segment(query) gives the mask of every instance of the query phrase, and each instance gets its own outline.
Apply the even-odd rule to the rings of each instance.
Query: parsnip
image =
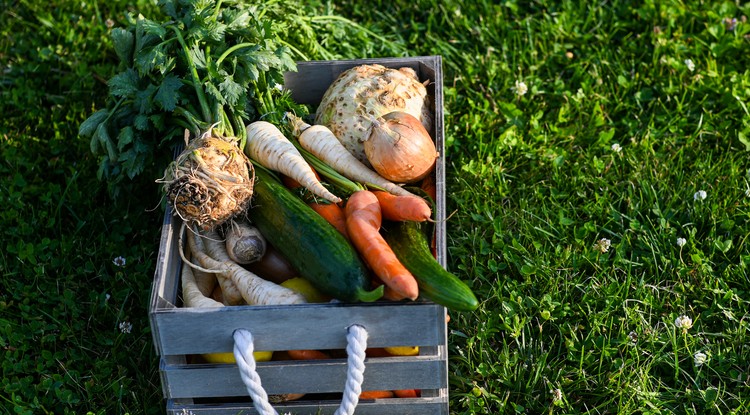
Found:
[[[244,151],[252,160],[271,170],[282,173],[296,180],[302,185],[316,195],[334,203],[338,203],[342,201],[339,197],[333,194],[325,188],[315,176],[315,173],[296,148],[275,125],[264,121],[255,121],[246,127],[247,141]]]
[[[293,132],[302,147],[323,161],[339,173],[351,180],[374,185],[396,195],[415,196],[401,187],[385,179],[354,156],[344,146],[328,128],[322,125],[309,125],[300,118],[290,113],[285,114],[293,126]]]
[[[244,300],[251,305],[273,305],[306,303],[304,296],[284,287],[266,280],[252,273],[230,259],[223,244],[222,244],[216,231],[209,231],[204,233],[204,237],[207,257],[206,266],[223,270],[222,274],[231,279],[237,287]]]

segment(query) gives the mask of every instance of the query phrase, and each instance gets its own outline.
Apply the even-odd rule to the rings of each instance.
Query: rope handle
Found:
[[[363,326],[356,324],[347,327],[347,375],[341,404],[333,415],[353,415],[359,400],[365,367],[364,363],[368,334]],[[233,332],[234,344],[233,352],[240,372],[241,378],[246,387],[256,409],[260,415],[278,415],[277,411],[270,405],[266,391],[262,387],[260,378],[256,370],[256,364],[253,354],[254,349],[252,333],[246,329],[238,329]]]

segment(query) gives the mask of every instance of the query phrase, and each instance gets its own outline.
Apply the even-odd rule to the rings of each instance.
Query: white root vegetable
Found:
[[[194,270],[187,262],[183,264],[181,277],[183,300],[183,305],[187,308],[216,308],[225,306],[225,304],[208,297],[202,293],[198,286],[197,275],[203,271]],[[226,353],[210,353],[202,355],[205,360],[210,363],[222,363],[226,364],[235,363],[235,359],[231,351]],[[257,361],[269,361],[272,357],[273,352],[256,351],[253,354]]]
[[[317,178],[313,170],[294,146],[275,125],[264,121],[256,121],[246,126],[247,140],[244,151],[248,157],[267,168],[284,174],[295,180],[316,195],[334,203],[338,203],[342,201],[339,197],[333,194],[324,187]]]
[[[207,273],[201,270],[193,269],[192,272],[194,277],[195,283],[197,287],[203,295],[210,298],[217,284],[217,279],[215,275],[210,273]]]
[[[294,133],[302,147],[323,161],[339,173],[352,180],[374,185],[394,195],[415,196],[401,187],[384,178],[370,168],[349,152],[328,127],[321,125],[309,125],[300,118],[290,113],[285,114],[292,124]]]
[[[238,288],[231,279],[226,277],[224,273],[227,268],[218,262],[219,266],[209,271],[215,271],[216,278],[222,292],[223,302],[226,305],[239,305],[244,303],[244,299],[241,294]],[[187,234],[188,245],[197,262],[205,269],[212,268],[218,263],[208,256],[202,238],[196,235],[194,231],[188,231]]]
[[[258,261],[265,255],[267,243],[265,238],[256,227],[245,221],[236,221],[232,220],[227,229],[225,239],[226,250],[230,259],[240,264],[249,264]]]
[[[183,302],[185,307],[205,308],[216,307],[223,307],[223,304],[212,299],[205,295],[199,288],[192,268],[187,264],[183,264],[181,275],[181,279]]]
[[[206,265],[216,269],[224,269],[223,274],[232,280],[240,292],[244,300],[251,305],[277,305],[306,303],[304,296],[292,290],[264,279],[252,273],[230,259],[223,244],[220,242],[218,234],[214,231],[205,232],[205,244],[207,256],[210,260]]]

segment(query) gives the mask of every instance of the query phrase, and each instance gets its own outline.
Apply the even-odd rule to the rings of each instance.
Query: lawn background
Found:
[[[451,411],[457,414],[570,413],[613,414],[737,414],[750,412],[750,291],[748,239],[750,232],[750,64],[750,4],[716,1],[357,1],[336,4],[311,2],[308,10],[347,17],[362,27],[321,24],[314,33],[326,50],[310,51],[310,58],[442,55],[444,64],[447,182],[449,267],[473,287],[483,303],[475,313],[452,313],[449,336]],[[150,1],[3,1],[0,10],[0,153],[0,348],[1,358],[0,407],[3,413],[163,414],[160,385],[147,314],[162,213],[155,173],[134,179],[124,197],[111,199],[106,185],[95,179],[98,161],[77,133],[79,123],[103,104],[107,80],[115,71],[116,59],[107,34],[110,26],[123,25],[125,12],[157,13]],[[684,314],[693,324],[682,330],[674,322]],[[609,249],[596,249],[601,239],[610,241]],[[703,365],[695,364],[698,352],[706,356]]]

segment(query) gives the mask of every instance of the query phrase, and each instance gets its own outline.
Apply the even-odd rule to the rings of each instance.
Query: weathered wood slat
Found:
[[[346,380],[347,363],[345,359],[333,359],[322,361],[275,361],[258,363],[257,370],[267,394],[306,393],[334,393],[342,391]],[[363,386],[363,390],[427,389],[439,389],[447,387],[441,375],[446,368],[446,361],[440,356],[433,356],[374,358],[366,360]],[[247,390],[241,379],[236,365],[211,365],[207,364],[171,365],[162,362],[161,371],[168,387],[165,393],[167,398],[239,397],[248,395]]]
[[[368,345],[373,347],[434,345],[442,343],[445,329],[445,319],[442,307],[429,303],[417,303],[401,304],[346,304],[309,304],[289,306],[237,306],[212,309],[173,309],[153,315],[159,329],[160,355],[197,354],[232,351],[233,345],[232,333],[237,329],[247,329],[253,334],[255,350],[323,349],[342,349],[346,347],[347,326],[360,323],[368,332]]]

